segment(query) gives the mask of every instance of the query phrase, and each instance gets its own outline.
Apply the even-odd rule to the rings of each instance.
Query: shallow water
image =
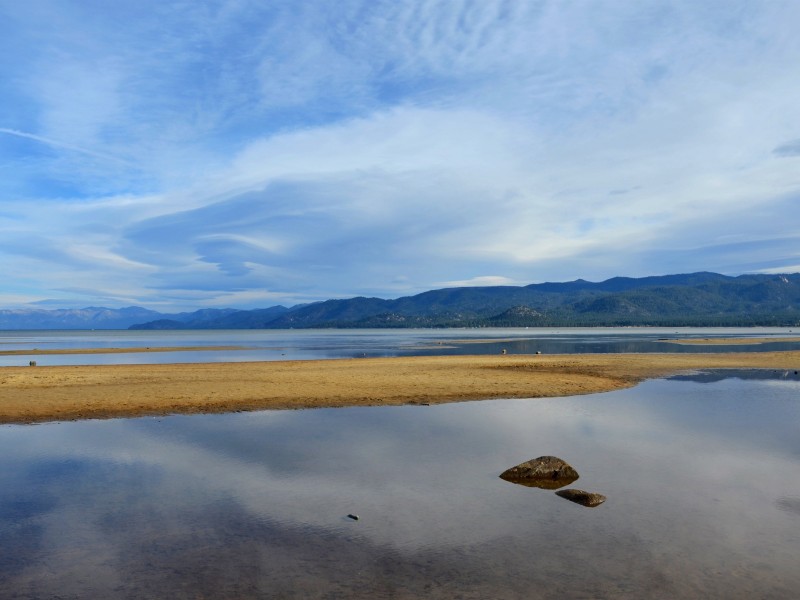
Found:
[[[545,328],[487,328],[483,329],[323,330],[221,330],[154,331],[0,331],[0,350],[114,348],[242,346],[241,350],[174,351],[170,352],[123,354],[45,355],[0,356],[0,366],[22,366],[34,360],[41,365],[143,364],[295,360],[370,357],[485,354],[499,354],[503,349],[512,354],[556,353],[683,352],[747,352],[781,350],[800,350],[799,342],[781,342],[781,338],[800,336],[785,328],[583,328],[567,329]],[[775,342],[756,345],[678,345],[664,340],[711,337],[774,337]]]
[[[795,598],[800,581],[800,384],[792,374],[738,371],[650,381],[629,390],[572,398],[472,402],[450,405],[274,411],[0,427],[0,598],[220,598],[699,598]],[[607,495],[606,504],[584,509],[545,490],[512,485],[497,476],[509,466],[548,453],[569,461],[582,476],[571,486]]]

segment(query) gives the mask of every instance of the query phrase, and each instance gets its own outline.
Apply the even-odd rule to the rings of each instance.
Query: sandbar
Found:
[[[764,368],[795,371],[800,368],[800,351],[746,353],[499,355],[372,358],[299,361],[130,365],[0,367],[0,423],[19,423],[186,413],[210,413],[270,409],[289,409],[375,405],[428,404],[481,399],[553,397],[595,393],[630,387],[643,380],[689,370],[716,368]]]
[[[800,342],[800,337],[781,337],[739,338],[714,337],[710,338],[665,339],[659,341],[688,345],[757,345],[769,343],[795,343]]]

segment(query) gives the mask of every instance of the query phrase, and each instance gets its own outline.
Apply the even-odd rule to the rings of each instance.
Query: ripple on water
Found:
[[[777,499],[775,502],[776,507],[780,510],[789,513],[800,516],[800,496],[786,496]]]

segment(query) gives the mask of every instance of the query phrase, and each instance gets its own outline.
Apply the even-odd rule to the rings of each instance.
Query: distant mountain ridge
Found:
[[[329,300],[287,312],[264,326],[270,328],[346,327],[473,327],[496,326],[705,326],[796,325],[800,320],[800,274],[782,275],[746,275],[732,277],[706,272],[688,274],[633,278],[617,277],[597,283],[580,280],[570,282],[533,284],[522,287],[509,286],[446,288],[392,300],[359,297],[343,300]]]
[[[282,306],[275,306],[265,309],[243,310],[227,309],[217,316],[201,310],[193,313],[182,313],[171,318],[164,318],[141,324],[133,324],[129,329],[158,329],[162,330],[173,329],[253,329],[264,328],[265,325],[291,309]]]
[[[88,307],[80,309],[0,309],[0,330],[79,329],[83,330],[100,329],[127,329],[136,324],[144,322],[151,322],[158,319],[168,319],[172,323],[179,324],[189,320],[196,323],[210,322],[239,311],[234,309],[204,309],[189,313],[181,313],[168,315],[136,306],[117,309],[101,307]]]
[[[618,326],[800,326],[800,274],[726,276],[708,272],[636,278],[618,277],[595,283],[580,279],[561,283],[551,282],[521,286],[465,287],[439,289],[390,300],[361,297],[330,300],[292,307],[276,306],[256,310],[209,309],[173,314],[164,314],[138,307],[112,309],[92,307],[75,310],[0,310],[0,329],[137,329],[142,330],[187,329],[382,328],[425,327]]]
[[[0,310],[0,329],[9,330],[42,329],[125,329],[135,323],[158,318],[162,313],[138,307],[128,307],[120,309],[112,309],[101,307],[87,307],[80,309],[8,309]]]

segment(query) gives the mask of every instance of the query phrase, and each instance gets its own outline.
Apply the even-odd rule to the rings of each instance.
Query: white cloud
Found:
[[[122,5],[88,13],[86,7],[8,6],[3,63],[10,76],[0,83],[0,133],[2,249],[9,285],[50,295],[71,265],[82,289],[105,289],[114,278],[125,277],[125,292],[143,303],[163,303],[171,288],[183,296],[195,288],[206,303],[217,303],[229,292],[242,299],[283,294],[292,300],[334,295],[413,293],[444,282],[467,282],[490,272],[516,282],[635,275],[702,269],[735,272],[790,267],[798,262],[787,241],[795,238],[799,219],[787,207],[800,191],[800,179],[791,150],[799,137],[797,68],[800,44],[794,30],[800,11],[794,2],[765,5],[663,2],[601,4],[409,1],[386,4],[353,0],[336,4],[265,5],[251,2]],[[127,23],[119,35],[109,36],[109,23]],[[35,22],[49,43],[41,44],[31,31]]]
[[[33,140],[53,147],[60,148],[106,160],[121,162],[127,162],[122,159],[112,156],[95,152],[91,150],[63,142],[11,129],[4,128],[0,128],[0,133],[6,134]]]
[[[439,287],[469,287],[492,286],[502,286],[519,285],[524,282],[516,281],[503,276],[490,275],[488,276],[479,276],[465,280],[441,282],[433,284]]]

